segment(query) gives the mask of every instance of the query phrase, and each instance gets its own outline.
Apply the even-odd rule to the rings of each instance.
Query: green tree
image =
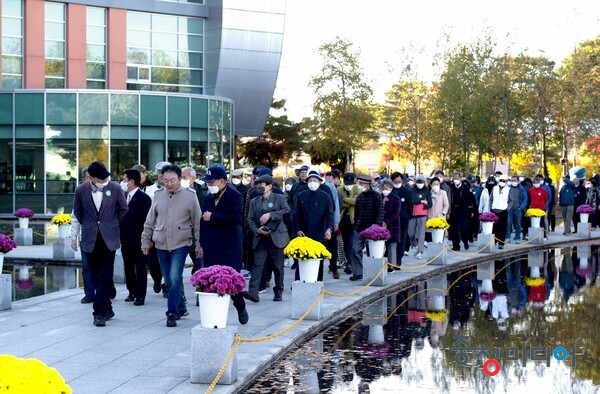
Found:
[[[313,157],[314,161],[343,164],[348,171],[353,163],[353,152],[369,142],[377,139],[377,133],[371,129],[374,118],[371,102],[372,90],[364,80],[363,73],[358,60],[359,54],[348,40],[337,37],[334,41],[323,44],[318,50],[323,59],[323,64],[320,75],[312,77],[309,84],[315,91],[317,97],[313,107],[315,118],[306,124],[306,129],[310,132],[311,140],[309,152]],[[344,159],[339,159],[342,152]]]

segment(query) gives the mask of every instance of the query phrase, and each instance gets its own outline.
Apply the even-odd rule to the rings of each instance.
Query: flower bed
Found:
[[[58,215],[55,215],[51,220],[52,223],[56,225],[69,225],[72,223],[71,220],[71,216],[68,214],[62,214]]]
[[[576,213],[586,213],[590,214],[594,212],[594,208],[591,206],[587,204],[583,204],[577,208]]]
[[[371,240],[379,241],[380,240],[388,240],[391,236],[390,232],[385,228],[374,223],[373,225],[359,233],[360,235],[366,239]]]
[[[479,215],[479,220],[482,222],[491,222],[496,223],[499,221],[499,217],[495,214],[492,212],[486,212]]]
[[[285,247],[284,252],[285,256],[289,258],[293,258],[305,261],[307,260],[314,259],[330,258],[332,257],[331,253],[327,250],[323,244],[308,237],[296,237]]]
[[[191,284],[196,287],[196,292],[215,293],[221,296],[228,294],[228,295],[240,293],[244,291],[246,284],[244,277],[232,267],[220,265],[216,265],[204,268],[203,268],[195,272],[190,279]]]
[[[448,223],[445,218],[433,218],[426,221],[426,228],[431,229],[440,229],[444,230],[449,228],[450,227]]]
[[[3,234],[0,234],[0,253],[4,254],[7,253],[11,251],[17,247],[16,243],[9,237]]]
[[[546,215],[545,211],[540,209],[534,208],[530,208],[529,210],[528,208],[525,214],[526,217],[541,217],[539,218],[546,216]]]
[[[10,355],[0,355],[0,392],[8,392],[17,394],[21,393],[25,394],[36,393],[61,393],[68,394],[72,393],[72,389],[66,384],[63,378],[57,370],[48,366],[39,360],[35,359],[23,359]]]
[[[14,216],[18,218],[30,218],[34,216],[34,212],[30,209],[26,208],[19,208],[19,209],[15,211]]]

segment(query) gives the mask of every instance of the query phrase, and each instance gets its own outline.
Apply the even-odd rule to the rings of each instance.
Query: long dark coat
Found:
[[[391,235],[391,237],[387,242],[400,242],[400,234],[401,230],[400,225],[400,204],[401,202],[399,197],[392,193],[390,193],[387,198],[388,200],[384,202],[384,221],[386,224],[387,228]]]

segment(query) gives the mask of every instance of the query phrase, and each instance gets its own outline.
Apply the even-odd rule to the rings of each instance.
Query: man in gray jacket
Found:
[[[165,188],[157,191],[154,196],[153,202],[145,222],[141,240],[143,253],[147,255],[152,241],[155,245],[168,292],[167,327],[177,327],[176,320],[189,314],[182,294],[183,286],[182,275],[187,254],[192,243],[192,237],[195,237],[195,250],[196,258],[201,258],[203,253],[199,241],[201,213],[195,190],[181,186],[181,169],[173,164],[163,167],[163,180]]]
[[[259,195],[250,201],[248,220],[249,229],[254,235],[253,241],[254,261],[248,292],[244,292],[244,298],[254,302],[259,302],[258,291],[265,263],[269,258],[272,263],[275,278],[274,295],[273,301],[282,301],[282,294],[284,287],[284,259],[283,250],[290,241],[287,229],[283,220],[284,216],[291,212],[285,196],[272,193],[274,182],[273,178],[267,174],[255,179],[256,190]]]

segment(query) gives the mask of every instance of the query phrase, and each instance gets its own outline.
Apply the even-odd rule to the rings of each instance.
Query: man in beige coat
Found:
[[[144,230],[141,237],[143,254],[147,254],[153,241],[156,248],[162,271],[168,291],[167,327],[177,327],[176,320],[189,314],[183,296],[183,286],[182,275],[186,257],[194,236],[196,246],[195,253],[197,258],[201,258],[203,253],[199,242],[201,210],[194,189],[181,187],[181,169],[174,165],[167,165],[162,169],[165,188],[160,190],[155,193],[152,205],[144,224]]]

